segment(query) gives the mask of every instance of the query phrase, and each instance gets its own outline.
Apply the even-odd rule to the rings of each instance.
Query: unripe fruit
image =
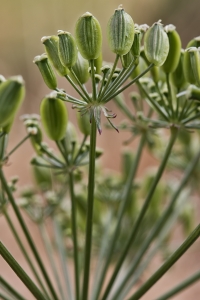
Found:
[[[60,76],[64,76],[68,74],[69,72],[69,71],[61,62],[59,57],[58,48],[59,38],[56,36],[46,36],[41,39],[41,40],[45,47],[46,52],[49,59],[52,64]]]
[[[178,65],[174,72],[171,74],[171,78],[174,85],[179,89],[185,85],[186,83],[186,82],[183,70],[183,62],[184,50],[182,50],[180,56]]]
[[[101,70],[103,58],[102,57],[102,52],[98,58],[94,60],[94,65],[96,68],[96,74],[101,74]]]
[[[15,76],[0,84],[0,127],[5,127],[10,124],[13,120],[24,99],[25,93],[24,82],[21,76]]]
[[[138,57],[140,54],[141,38],[141,34],[140,30],[136,29],[135,32],[134,39],[131,49],[131,53],[132,51],[133,56]]]
[[[185,51],[183,59],[183,65],[184,75],[187,82],[191,84],[196,84],[196,79],[195,81],[194,75],[192,69],[190,57],[190,55],[188,51]],[[197,37],[193,39],[187,44],[186,50],[187,49],[191,47],[200,47],[200,37]]]
[[[45,97],[42,101],[40,108],[41,120],[44,127],[46,133],[50,139],[57,141],[63,139],[66,133],[66,128],[68,120],[68,116],[67,112],[66,107],[63,101],[59,99],[57,99],[57,94],[56,92],[52,92],[51,94]]]
[[[88,80],[90,76],[89,71],[88,73],[89,65],[89,64],[87,60],[83,58],[79,52],[78,53],[78,58],[75,65],[72,68],[77,77],[81,83],[82,84],[86,83]],[[69,74],[69,75],[76,84],[77,84],[77,82],[72,73]]]
[[[55,74],[53,69],[48,59],[46,54],[45,53],[40,56],[36,56],[33,61],[38,67],[42,76],[44,81],[49,88],[55,90],[57,86],[57,82]]]
[[[131,51],[128,52],[128,53],[122,56],[121,57],[121,61],[123,68],[128,68],[131,63],[133,60],[133,56]]]
[[[81,113],[77,111],[76,116],[77,116],[78,126],[81,132],[86,136],[90,135],[91,128],[90,119],[89,113],[85,113],[84,115],[81,115]]]
[[[114,15],[112,15],[108,23],[107,28],[107,32],[108,40],[111,51],[119,55],[123,55],[127,54],[130,50],[134,40],[134,23],[130,15],[125,12],[123,8],[119,7],[120,8],[116,9]]]
[[[102,44],[102,34],[100,25],[98,21],[91,13],[87,12],[81,16],[78,20],[76,24],[75,32],[75,36],[79,51],[84,58],[88,60],[95,59],[96,59],[100,56],[101,52]]]
[[[144,41],[144,48],[145,54],[149,62],[155,64],[155,66],[159,66],[163,65],[168,55],[169,49],[169,40],[167,35],[161,23],[159,22],[152,24],[152,27],[149,28],[145,34]]]
[[[181,47],[181,40],[179,36],[179,35],[175,29],[176,27],[173,25],[167,25],[166,27],[165,25],[165,30],[167,33],[169,41],[169,52],[167,58],[162,67],[165,73],[170,73],[174,72],[178,65],[180,57]]]
[[[70,68],[76,63],[78,53],[76,43],[74,38],[71,34],[71,33],[59,30],[58,32],[59,42],[59,55],[61,62],[65,67]]]
[[[195,84],[200,87],[200,48],[192,47],[189,48],[185,50],[188,52],[189,52],[190,61],[191,65],[191,70],[193,73],[194,78],[195,80]]]

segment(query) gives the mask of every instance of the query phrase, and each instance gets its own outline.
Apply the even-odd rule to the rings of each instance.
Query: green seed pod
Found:
[[[167,35],[165,31],[164,30],[163,26],[160,22],[160,21],[155,23],[149,28],[145,34],[144,41],[144,48],[145,54],[149,62],[155,64],[155,66],[159,66],[163,65],[168,55],[169,49],[169,40]]]
[[[52,170],[49,168],[44,167],[42,166],[38,166],[41,164],[48,165],[48,162],[41,157],[39,156],[34,158],[33,158],[31,162],[32,168],[32,172],[36,185],[43,191],[50,190],[52,187],[53,182],[52,177]]]
[[[91,126],[90,122],[90,118],[89,113],[85,113],[84,115],[81,115],[81,113],[77,111],[76,116],[77,116],[78,126],[80,130],[83,134],[87,136],[90,135]]]
[[[123,55],[127,54],[130,50],[132,46],[134,39],[134,24],[133,20],[130,15],[125,12],[123,8],[119,7],[111,17],[108,23],[107,28],[107,32],[108,40],[111,51],[119,55]]]
[[[24,82],[21,76],[15,76],[0,84],[0,127],[5,127],[10,124],[13,120],[24,99],[25,93]]]
[[[57,82],[55,74],[53,69],[48,59],[46,54],[45,53],[39,56],[36,56],[33,61],[38,67],[42,76],[44,81],[49,88],[55,90],[57,86]]]
[[[51,139],[56,141],[60,140],[64,138],[66,132],[66,128],[68,120],[68,116],[67,112],[66,107],[63,101],[59,99],[57,99],[57,94],[56,92],[52,92],[47,96],[43,99],[40,108],[41,120],[47,135]]]
[[[139,29],[136,29],[135,32],[134,39],[131,49],[131,53],[132,51],[133,56],[137,57],[140,56],[140,52],[141,38],[141,33]]]
[[[194,47],[198,47],[196,48],[200,47],[200,36],[194,38],[187,44],[186,48]]]
[[[200,48],[192,47],[189,48],[185,50],[188,52],[189,52],[190,61],[191,65],[191,67],[195,81],[195,84],[200,87]]]
[[[164,63],[162,67],[165,73],[170,73],[174,72],[178,65],[180,57],[181,45],[181,40],[179,35],[175,29],[177,28],[175,26],[170,24],[170,25],[165,26],[165,30],[168,36],[169,42],[169,52],[167,58]]]
[[[75,33],[76,41],[80,52],[83,57],[88,60],[95,59],[96,59],[100,56],[101,52],[102,44],[102,34],[100,25],[98,21],[91,13],[87,12],[81,16],[78,20],[76,24]]]
[[[59,46],[59,38],[56,36],[46,36],[41,39],[41,40],[45,47],[46,52],[49,59],[52,64],[60,76],[64,76],[68,74],[69,72],[69,70],[64,66],[63,65],[60,60],[59,55],[58,44]]]
[[[24,123],[27,128],[27,131],[30,135],[30,140],[33,147],[38,155],[42,155],[41,150],[42,136],[42,132],[39,126],[38,121],[29,119],[24,122]]]
[[[155,83],[157,83],[160,79],[160,74],[159,67],[155,66],[151,68],[150,71],[152,77]],[[146,56],[146,54],[144,50],[144,47],[141,51],[141,53],[140,53],[142,58],[143,58],[147,65],[151,64],[150,63]]]
[[[128,53],[122,56],[121,57],[121,61],[123,68],[128,68],[131,63],[133,60],[133,56],[131,51],[128,52]]]
[[[103,62],[102,56],[102,52],[98,58],[94,60],[94,65],[96,68],[96,74],[101,74],[102,60]]]
[[[90,76],[89,71],[88,73],[89,65],[88,60],[84,59],[78,51],[78,58],[76,63],[72,68],[82,85],[83,84],[87,82]],[[69,75],[76,84],[77,84],[77,82],[72,73],[69,74]]]
[[[76,43],[74,38],[71,34],[71,33],[60,30],[58,31],[59,43],[59,55],[61,62],[65,67],[70,68],[76,63],[78,53]]]
[[[192,84],[196,84],[196,79],[195,81],[194,75],[192,69],[190,57],[190,55],[188,51],[186,51],[184,52],[183,63],[183,69],[185,78],[188,83]],[[197,37],[193,39],[187,44],[186,50],[187,49],[191,47],[200,47],[200,37]]]
[[[182,89],[180,88],[183,87],[186,83],[186,82],[183,70],[183,62],[184,50],[181,50],[179,61],[177,68],[175,70],[171,75],[172,82],[178,89]]]
[[[77,134],[75,126],[70,122],[68,122],[66,130],[66,134],[63,140],[63,141],[65,145],[66,151],[67,153],[71,153],[74,148],[74,145],[78,144],[77,143]]]

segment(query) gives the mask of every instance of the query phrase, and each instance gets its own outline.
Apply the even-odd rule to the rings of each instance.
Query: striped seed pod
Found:
[[[144,38],[144,48],[145,54],[149,62],[155,64],[155,66],[159,66],[163,65],[168,55],[169,49],[169,40],[167,35],[165,31],[164,30],[163,26],[159,21],[155,23],[146,31]]]
[[[59,56],[62,64],[66,67],[70,69],[76,62],[78,53],[76,43],[74,38],[71,34],[71,33],[64,31],[60,30],[58,31],[59,43]]]
[[[57,99],[57,94],[56,92],[52,92],[43,99],[40,108],[41,120],[47,135],[51,140],[57,141],[63,139],[66,133],[66,128],[68,120],[68,116],[67,112],[66,107],[63,101],[59,99]]]
[[[128,15],[120,5],[119,8],[115,10],[115,12],[111,17],[108,23],[107,28],[107,35],[109,44],[111,51],[119,55],[123,55],[127,54],[130,50],[134,40],[134,24],[133,20],[129,14]]]
[[[183,61],[183,65],[184,75],[187,82],[191,84],[196,84],[196,81],[193,73],[191,64],[190,55],[188,51],[185,51],[184,54]],[[187,44],[186,49],[190,48],[191,47],[196,47],[196,48],[200,47],[200,36],[193,39]]]
[[[86,83],[88,80],[90,76],[89,71],[88,73],[89,65],[88,60],[84,59],[78,51],[78,57],[76,63],[72,68],[77,77],[81,83],[82,84]],[[69,74],[69,75],[76,84],[77,84],[77,82],[72,73]]]
[[[177,67],[173,73],[171,75],[172,82],[178,89],[182,89],[180,88],[183,87],[186,83],[186,82],[183,70],[183,62],[184,50],[181,50],[180,55],[179,62]]]
[[[87,12],[81,16],[78,20],[76,24],[75,31],[75,36],[79,51],[84,58],[88,60],[95,59],[96,59],[100,56],[101,52],[102,44],[102,34],[100,25],[98,21],[91,13]]]
[[[4,82],[0,84],[0,127],[5,127],[12,123],[14,118],[24,99],[25,93],[24,82],[21,76],[14,76],[16,77],[12,77]]]
[[[36,56],[33,61],[33,63],[35,63],[37,65],[42,76],[44,81],[49,88],[55,90],[57,86],[57,82],[55,74],[53,69],[50,63],[46,54],[46,53],[43,54],[39,56]]]
[[[167,34],[169,41],[169,52],[167,58],[164,63],[162,67],[165,73],[170,73],[174,72],[178,65],[180,57],[181,47],[181,40],[179,35],[175,29],[177,28],[173,25],[171,24],[164,27]]]
[[[41,39],[41,40],[45,47],[46,52],[49,59],[52,64],[60,76],[64,76],[68,74],[69,72],[69,70],[64,66],[63,65],[60,60],[58,50],[59,39],[58,36],[46,36]]]
[[[131,51],[134,57],[138,57],[140,54],[141,38],[141,33],[139,29],[138,28],[136,29],[135,30],[134,40],[131,48]]]
[[[191,65],[191,70],[193,73],[194,78],[195,80],[195,84],[200,87],[200,48],[193,47],[189,47],[191,48],[186,49],[186,52],[189,52],[189,56]]]
[[[84,115],[81,115],[81,113],[77,111],[76,115],[78,123],[78,126],[81,132],[86,136],[90,135],[91,126],[90,122],[90,118],[89,113],[85,113]]]
[[[128,52],[128,53],[120,57],[121,59],[121,61],[123,68],[128,68],[131,63],[133,60],[133,56],[131,51]]]

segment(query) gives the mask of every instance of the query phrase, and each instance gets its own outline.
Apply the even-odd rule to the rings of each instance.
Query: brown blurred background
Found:
[[[0,0],[0,73],[6,77],[21,74],[25,80],[26,84],[26,98],[23,106],[19,114],[28,113],[38,113],[40,102],[43,96],[49,92],[48,88],[44,84],[37,68],[32,62],[35,56],[44,52],[43,44],[40,41],[42,36],[56,34],[59,29],[65,30],[74,33],[74,26],[78,17],[86,11],[90,11],[99,21],[102,27],[103,35],[103,57],[105,61],[113,61],[114,55],[109,51],[106,36],[106,25],[115,8],[122,3],[126,11],[132,16],[135,23],[141,24],[146,23],[150,25],[154,22],[161,19],[164,25],[171,23],[175,25],[181,37],[184,48],[189,40],[194,37],[200,35],[200,23],[199,19],[200,5],[200,0],[194,0],[189,1],[183,0],[176,1],[172,0],[125,0],[121,2],[114,0],[86,0],[82,1],[74,0]],[[198,242],[172,270],[159,283],[144,299],[148,300],[153,299],[175,283],[180,282],[181,278],[185,278],[200,267],[199,256],[200,247]],[[120,164],[119,155],[122,141],[126,140],[130,134],[117,133],[113,131],[104,129],[102,135],[98,137],[98,145],[105,149],[105,153],[103,157],[103,164],[107,167],[118,170]],[[28,141],[26,144],[12,156],[8,166],[5,168],[7,176],[16,175],[20,175],[20,185],[29,183],[31,177],[28,163],[32,155],[32,150]],[[9,150],[25,135],[25,130],[21,122],[16,118],[14,127],[10,139]],[[7,233],[7,226],[2,218],[0,218],[0,225],[1,237],[9,249],[14,246],[10,232]],[[174,298],[184,300],[188,299],[197,300],[200,293],[200,287],[197,283],[194,287]],[[155,160],[146,152],[140,165],[139,174],[150,164],[154,164]],[[20,285],[19,279],[10,271],[2,260],[0,266],[1,273],[5,273],[5,277],[11,276],[13,281]],[[59,86],[66,88],[69,94],[76,95],[69,85],[63,79],[59,79]],[[71,109],[69,104],[69,111],[70,119],[76,123],[74,115],[76,113]],[[18,249],[13,248],[13,254],[23,262]],[[117,124],[123,118],[119,112],[114,124]],[[115,112],[117,112],[115,105],[109,102],[109,107]],[[134,150],[137,143],[137,139],[130,146]],[[181,239],[178,234],[177,245]],[[36,242],[40,243],[37,238],[37,234],[35,234]],[[33,299],[27,293],[27,299]]]

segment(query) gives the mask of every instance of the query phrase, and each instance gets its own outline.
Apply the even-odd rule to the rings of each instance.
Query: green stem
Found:
[[[46,299],[41,292],[33,282],[30,278],[21,267],[10,253],[5,247],[1,241],[0,243],[0,253],[5,261],[7,262],[12,269],[25,285],[29,290],[36,298],[38,300],[44,300]]]
[[[95,71],[94,67],[95,68],[94,64],[94,60],[91,60],[90,63],[91,71],[92,87],[92,92],[93,100],[94,102],[97,98],[96,82],[95,81]]]
[[[83,95],[85,94],[81,94],[83,93],[78,89],[76,85],[73,81],[69,76],[70,75],[65,75],[65,77],[68,81],[73,87],[76,91],[83,99],[85,101],[88,103],[89,100]]]
[[[85,134],[81,144],[77,154],[76,155],[74,159],[74,164],[76,164],[76,162],[80,154],[85,143],[88,136],[86,135]]]
[[[150,64],[146,70],[145,70],[131,81],[126,85],[122,88],[120,89],[112,95],[106,99],[106,103],[107,102],[112,99],[116,96],[121,93],[125,90],[130,86],[133,84],[146,74],[154,65],[155,64]]]
[[[71,300],[73,299],[72,295],[71,286],[70,280],[69,273],[67,265],[67,255],[65,246],[63,242],[63,236],[59,225],[55,219],[54,217],[53,224],[55,234],[56,242],[56,243],[58,250],[60,262],[65,281],[67,293],[68,293],[68,297],[67,299]]]
[[[171,109],[172,118],[173,116],[174,118],[174,114],[173,101],[173,97],[172,90],[170,82],[170,73],[166,73],[166,79],[168,91],[169,96],[168,94],[169,105]]]
[[[0,177],[3,187],[7,194],[9,200],[11,204],[19,222],[24,233],[31,249],[37,262],[39,266],[51,293],[53,297],[53,299],[58,300],[58,298],[51,282],[47,272],[40,257],[36,247],[35,244],[32,239],[29,231],[23,219],[19,209],[15,202],[15,201],[11,192],[8,186],[2,170],[0,167]]]
[[[79,263],[78,250],[77,233],[77,229],[76,210],[76,198],[74,192],[74,179],[73,174],[71,171],[69,174],[69,181],[71,204],[72,222],[72,232],[73,236],[74,254],[75,274],[75,278],[76,296],[76,300],[79,300],[80,295],[79,282]]]
[[[24,246],[23,245],[19,236],[7,212],[6,209],[2,211],[10,228],[21,250],[28,264],[36,279],[38,283],[42,289],[44,293],[48,300],[49,299],[50,299],[46,290],[34,266],[34,265],[31,260]]]
[[[200,280],[200,271],[198,271],[198,272],[191,276],[187,279],[175,287],[171,290],[166,293],[155,300],[166,300],[170,298],[183,290],[192,284],[199,280]]]
[[[87,208],[86,238],[85,236],[85,248],[84,269],[83,287],[82,294],[82,300],[87,300],[88,298],[89,281],[90,267],[91,250],[92,242],[92,236],[93,214],[94,195],[95,181],[95,161],[96,139],[96,134],[97,130],[96,123],[94,117],[92,118],[91,131],[90,140],[89,161],[89,165],[88,186]]]
[[[182,123],[185,124],[186,124],[196,119],[198,119],[199,116],[200,118],[200,113],[197,113],[197,114],[193,116],[183,120]]]
[[[89,95],[85,89],[76,75],[72,68],[70,70],[73,75],[75,78],[79,86],[84,94],[88,101],[90,101],[90,99]]]
[[[191,246],[199,237],[200,235],[200,225],[198,225],[184,242],[167,260],[148,280],[139,288],[137,292],[132,295],[128,300],[137,300],[141,298],[160,278],[173,266],[176,262]]]
[[[152,184],[146,199],[144,203],[140,213],[135,223],[131,232],[130,236],[127,241],[120,257],[117,263],[112,276],[103,295],[102,300],[108,299],[107,298],[107,297],[117,276],[120,269],[126,257],[131,246],[133,246],[133,242],[134,242],[139,230],[139,228],[142,222],[147,210],[149,206],[153,195],[159,181],[164,171],[169,157],[173,146],[177,137],[178,131],[179,130],[175,128],[171,128],[171,137],[167,148],[157,173]]]
[[[144,255],[148,249],[152,242],[159,234],[165,224],[170,217],[173,212],[174,207],[178,198],[184,187],[187,183],[190,178],[191,173],[192,173],[196,166],[199,160],[200,156],[200,152],[198,152],[198,153],[190,164],[187,168],[185,172],[185,174],[181,181],[170,202],[162,215],[157,222],[156,222],[149,235],[144,241],[144,242],[140,248],[131,265],[131,266],[125,276],[118,288],[116,292],[116,295],[120,292],[134,273],[141,261]]]
[[[57,268],[54,260],[53,253],[52,244],[48,235],[47,231],[45,227],[45,225],[42,221],[42,223],[39,223],[39,228],[42,240],[45,247],[48,258],[51,266],[56,283],[62,299],[65,300],[65,298],[61,283],[57,270]]]
[[[107,255],[101,275],[98,283],[98,287],[96,291],[95,298],[93,299],[97,300],[101,291],[101,289],[105,279],[107,270],[112,259],[113,252],[119,235],[122,219],[125,211],[129,203],[130,195],[131,190],[133,185],[133,181],[136,175],[142,152],[144,146],[146,141],[146,134],[143,134],[140,141],[137,152],[134,162],[131,167],[129,173],[123,192],[122,199],[119,209],[118,214],[116,227],[111,239],[109,249],[108,247]]]
[[[5,300],[12,300],[9,298],[5,295],[0,292],[0,299]]]
[[[3,277],[0,278],[1,287],[4,289],[13,296],[19,300],[27,300],[17,292]]]
[[[130,120],[135,121],[135,117],[134,116],[131,112],[130,110],[125,103],[121,95],[119,95],[115,97],[114,100],[116,104],[120,109]]]
[[[8,153],[4,159],[8,158],[8,157],[16,151],[29,137],[30,139],[30,134],[29,134],[23,138],[12,150]]]

